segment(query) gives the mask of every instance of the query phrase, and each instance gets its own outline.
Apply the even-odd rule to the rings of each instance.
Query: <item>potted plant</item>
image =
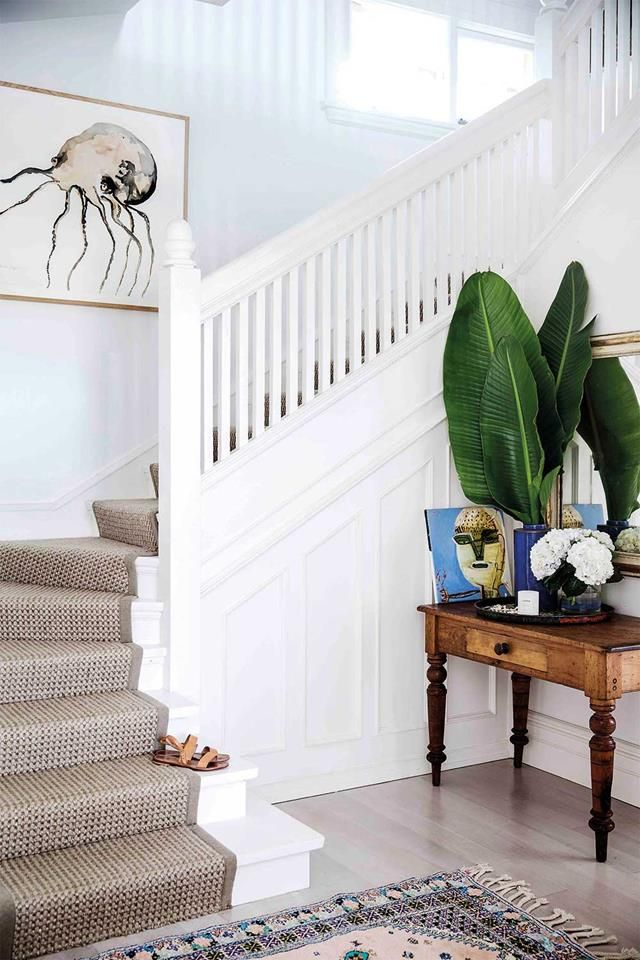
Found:
[[[580,419],[584,382],[592,361],[590,338],[593,321],[583,327],[588,287],[583,267],[574,261],[567,269],[538,336],[509,283],[493,272],[476,273],[467,280],[460,294],[448,334],[444,357],[444,397],[453,456],[464,493],[473,502],[497,506],[524,526],[515,532],[514,549],[515,589],[535,589],[539,592],[541,609],[554,609],[555,598],[531,570],[529,556],[532,545],[546,533],[545,514],[552,488],[562,469],[564,453]]]

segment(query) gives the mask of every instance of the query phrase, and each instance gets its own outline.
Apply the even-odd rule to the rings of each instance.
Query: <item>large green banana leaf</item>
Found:
[[[536,383],[519,340],[512,335],[501,339],[490,360],[480,406],[480,424],[486,479],[493,501],[497,503],[509,514],[525,523],[535,523],[543,521],[540,497],[544,468],[544,453],[537,429],[538,401]]]
[[[563,428],[562,446],[564,451],[573,436],[579,421],[585,377],[591,365],[592,357],[590,338],[594,321],[583,327],[588,291],[588,285],[582,264],[573,261],[566,270],[557,293],[538,335],[544,356],[548,362],[555,380],[555,395],[557,408]]]
[[[599,471],[606,497],[608,518],[612,520],[625,520],[637,508],[640,489],[640,406],[635,389],[618,358],[603,358],[594,360],[586,378],[581,420],[577,429],[592,450],[595,468]]]
[[[514,291],[502,277],[490,272],[472,274],[461,291],[451,323],[444,355],[444,398],[449,424],[449,432],[454,459],[464,493],[471,501],[490,504],[493,500],[486,478],[478,414],[488,369],[494,351],[503,337],[514,336],[521,344],[529,367],[535,379],[539,399],[538,428],[549,470],[561,465],[563,429],[556,408],[553,376],[542,354],[538,338]]]

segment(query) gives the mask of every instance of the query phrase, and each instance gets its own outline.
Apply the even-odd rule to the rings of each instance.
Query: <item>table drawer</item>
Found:
[[[547,672],[547,652],[543,645],[518,638],[494,633],[488,634],[479,630],[471,629],[466,633],[466,649],[468,653],[479,655],[516,666],[527,667],[542,672]]]

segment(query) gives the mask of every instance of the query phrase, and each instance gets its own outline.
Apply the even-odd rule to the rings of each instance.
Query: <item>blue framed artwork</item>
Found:
[[[512,588],[504,525],[502,514],[497,509],[481,506],[429,509],[425,510],[429,548],[431,552],[434,593],[436,602],[441,603],[456,602],[511,595]]]
[[[578,528],[583,527],[587,529],[596,530],[599,524],[604,524],[604,507],[600,504],[587,503],[585,504],[564,504],[563,508],[562,525],[565,528]]]

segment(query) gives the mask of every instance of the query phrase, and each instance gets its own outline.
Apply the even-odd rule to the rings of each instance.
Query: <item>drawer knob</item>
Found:
[[[509,653],[510,647],[508,643],[504,642],[500,642],[495,644],[494,650],[497,655],[501,655]]]

